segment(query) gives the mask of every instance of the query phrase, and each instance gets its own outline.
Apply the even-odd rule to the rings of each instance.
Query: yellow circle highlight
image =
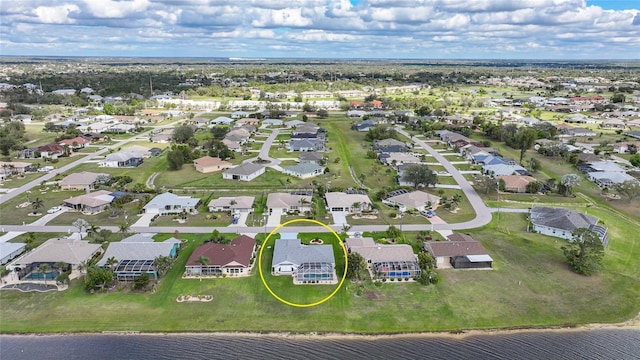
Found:
[[[258,268],[261,280],[265,287],[272,296],[281,302],[287,305],[303,308],[317,306],[327,301],[334,296],[342,286],[346,278],[348,262],[348,256],[346,248],[342,243],[342,240],[338,234],[326,224],[316,220],[308,219],[293,219],[281,224],[271,231],[264,241],[259,252],[258,259]],[[278,232],[278,230],[287,225],[296,222],[311,222],[322,226],[327,229],[338,239],[339,243],[343,250],[345,259],[345,266],[342,277],[338,285],[334,291],[326,297],[316,302],[305,304],[296,303],[285,300],[279,296],[270,288],[265,279],[262,270],[262,261],[263,251],[272,235]]]

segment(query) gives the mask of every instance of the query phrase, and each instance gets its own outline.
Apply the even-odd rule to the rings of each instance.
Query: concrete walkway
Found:
[[[9,232],[8,232],[2,236],[0,236],[0,243],[7,242],[12,239],[25,233],[24,231],[11,231]],[[4,232],[4,229],[1,230]]]
[[[145,213],[145,214],[140,215],[139,219],[133,224],[130,226],[135,227],[149,227],[151,223],[151,219],[157,214],[149,214]]]

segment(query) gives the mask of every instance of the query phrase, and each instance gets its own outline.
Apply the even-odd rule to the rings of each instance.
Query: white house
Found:
[[[244,163],[240,165],[233,168],[228,169],[223,172],[223,179],[235,180],[242,181],[251,181],[261,175],[265,173],[265,167],[261,165],[252,163]]]
[[[200,199],[187,196],[179,196],[169,192],[166,192],[155,197],[142,208],[145,213],[165,215],[166,214],[177,214],[185,212],[192,212],[197,211],[196,207],[200,200]]]
[[[545,235],[567,239],[572,239],[572,232],[577,229],[582,228],[586,228],[595,231],[603,242],[604,247],[608,240],[606,236],[607,228],[599,225],[597,225],[599,218],[571,210],[560,208],[538,207],[533,207],[530,212],[530,218],[534,231]]]

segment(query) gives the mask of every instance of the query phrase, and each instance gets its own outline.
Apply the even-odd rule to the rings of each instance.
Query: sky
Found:
[[[640,0],[233,0],[1,0],[0,5],[0,55],[63,56],[188,57],[393,59],[640,59]]]

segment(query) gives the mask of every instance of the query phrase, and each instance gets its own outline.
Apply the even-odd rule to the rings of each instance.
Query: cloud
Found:
[[[3,1],[0,10],[0,38],[4,54],[15,54],[42,49],[43,54],[95,54],[102,51],[101,55],[158,55],[175,56],[178,50],[181,56],[227,56],[366,57],[502,57],[532,56],[546,58],[563,58],[569,55],[578,58],[592,58],[606,56],[625,58],[640,51],[640,9],[620,10],[605,10],[598,6],[587,6],[585,0],[363,0],[354,5],[348,0],[245,0],[233,2],[226,0],[30,0],[26,1]],[[96,45],[104,39],[114,46],[102,48]]]

